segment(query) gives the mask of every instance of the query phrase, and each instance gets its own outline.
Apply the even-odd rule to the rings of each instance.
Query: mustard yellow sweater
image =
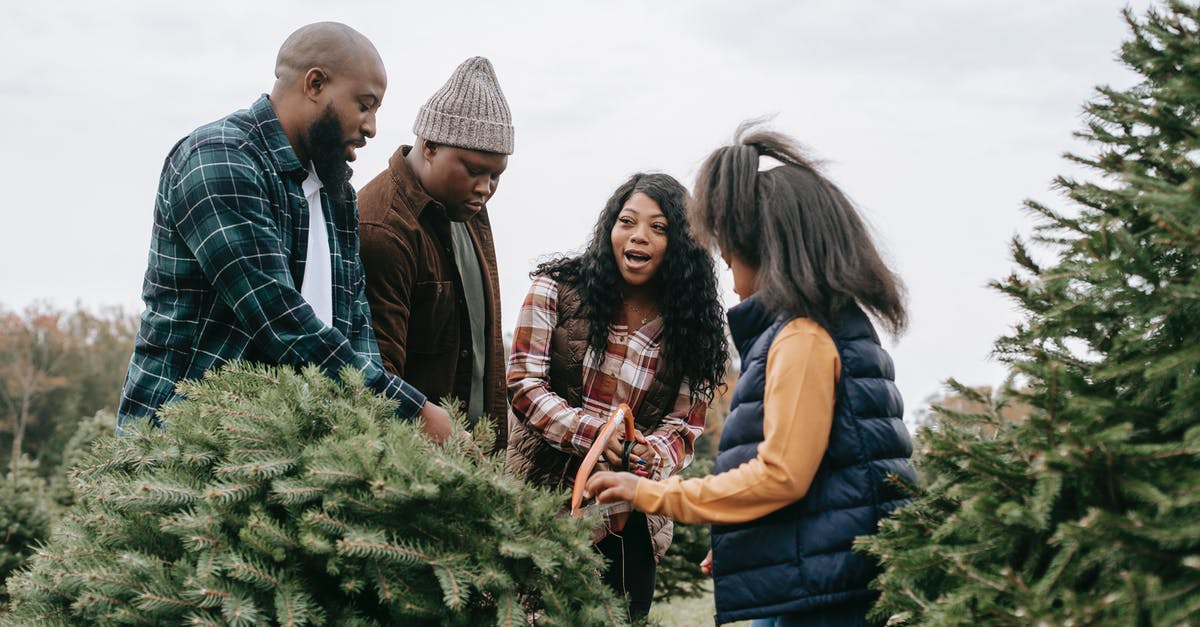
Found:
[[[759,445],[757,457],[737,467],[719,474],[685,480],[677,476],[661,481],[639,479],[633,504],[636,509],[649,513],[663,514],[684,523],[739,523],[756,519],[804,497],[812,482],[827,447],[834,409],[836,384],[840,374],[840,360],[832,337],[815,322],[806,318],[797,318],[780,330],[769,349],[764,392],[763,442]]]

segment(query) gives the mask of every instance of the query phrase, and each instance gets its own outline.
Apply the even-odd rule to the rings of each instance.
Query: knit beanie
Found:
[[[459,65],[447,82],[433,95],[420,110],[413,126],[414,134],[429,141],[468,149],[512,155],[514,130],[511,121],[511,113],[489,60],[479,56],[468,59]]]

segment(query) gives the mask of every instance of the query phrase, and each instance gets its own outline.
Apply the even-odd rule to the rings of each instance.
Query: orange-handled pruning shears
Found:
[[[632,411],[627,404],[621,403],[611,414],[597,435],[592,445],[585,456],[576,474],[571,499],[571,515],[577,517],[581,515],[579,507],[582,501],[585,483],[593,470],[598,459],[605,449],[608,441],[619,422],[624,421],[626,441],[633,441],[636,436],[636,429]]]

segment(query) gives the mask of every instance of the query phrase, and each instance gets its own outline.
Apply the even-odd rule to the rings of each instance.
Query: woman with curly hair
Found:
[[[686,189],[666,174],[636,174],[617,189],[605,205],[584,253],[543,263],[530,275],[534,280],[517,320],[507,378],[511,404],[508,464],[520,477],[540,486],[571,487],[576,470],[611,411],[623,402],[631,407],[639,432],[625,463],[621,429],[607,442],[603,458],[613,468],[633,470],[659,480],[676,474],[691,462],[695,440],[704,429],[707,406],[725,371],[728,354],[714,268],[710,254],[690,237],[685,214]],[[620,594],[628,594],[631,617],[646,616],[652,601],[657,561],[670,545],[672,525],[666,517],[636,513],[626,507],[609,510],[606,528],[597,532],[597,549],[610,561],[603,580]]]
[[[686,523],[712,523],[712,551],[701,567],[713,575],[717,623],[755,619],[755,624],[782,627],[860,627],[877,624],[866,616],[878,593],[868,587],[878,570],[869,556],[852,550],[854,538],[875,532],[881,519],[908,501],[894,477],[913,483],[916,479],[892,360],[882,346],[868,313],[895,335],[902,331],[907,320],[902,281],[884,262],[855,206],[789,138],[780,134],[743,125],[734,144],[715,150],[701,167],[690,215],[699,234],[718,248],[731,267],[735,291],[743,301],[728,312],[730,330],[741,357],[741,372],[722,431],[714,476],[653,482],[629,473],[598,472],[589,479],[585,489],[602,503],[631,503],[638,511],[667,515]],[[780,165],[761,170],[764,157]]]

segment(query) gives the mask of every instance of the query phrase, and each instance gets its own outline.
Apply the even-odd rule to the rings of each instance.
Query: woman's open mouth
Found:
[[[626,251],[623,255],[626,267],[632,270],[637,270],[643,268],[649,264],[651,259],[651,255],[638,251]]]

